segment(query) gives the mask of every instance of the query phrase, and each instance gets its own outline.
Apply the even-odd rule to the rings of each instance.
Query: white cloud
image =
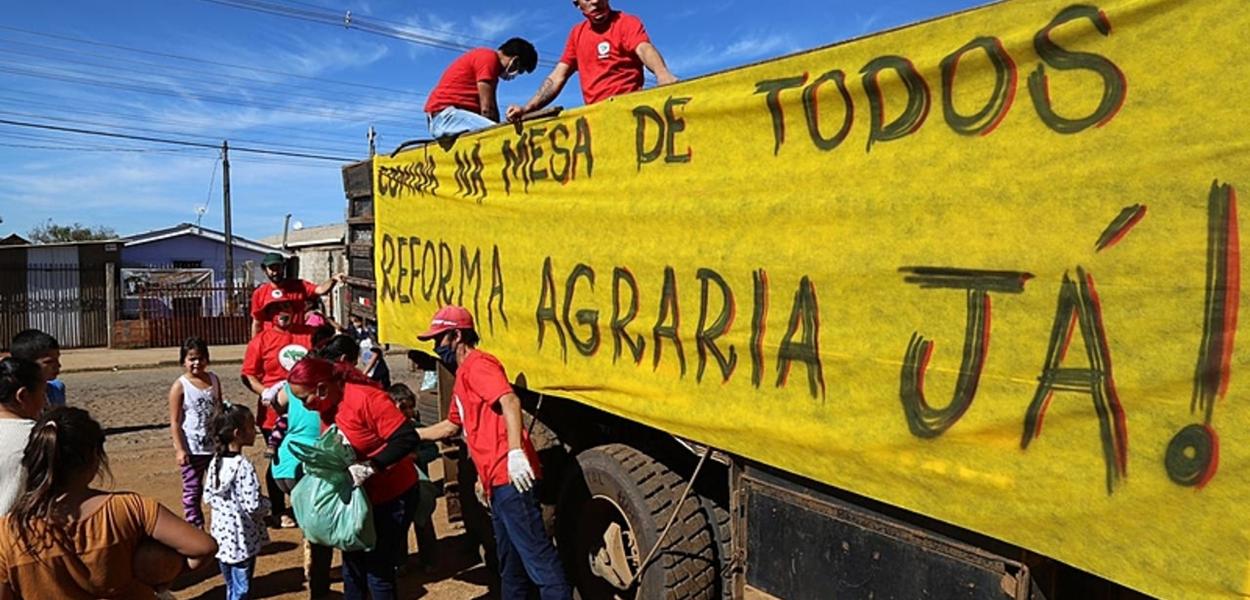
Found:
[[[474,32],[477,37],[493,40],[497,38],[502,38],[504,34],[514,29],[516,24],[520,19],[520,15],[516,13],[493,13],[482,17],[474,16],[470,19]],[[506,37],[512,37],[511,32]]]
[[[792,52],[798,49],[783,36],[776,34],[757,34],[744,37],[726,45],[703,44],[691,51],[673,54],[667,61],[671,70],[679,76],[686,77],[703,74],[712,71],[737,66],[749,61],[771,57]]]

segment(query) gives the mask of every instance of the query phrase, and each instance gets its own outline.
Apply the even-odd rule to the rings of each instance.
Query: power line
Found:
[[[5,119],[0,119],[0,124],[22,127],[115,138],[178,145],[191,147],[217,149],[221,146],[203,143],[133,135],[93,130],[58,126]],[[356,159],[294,152],[246,147],[234,147],[234,151],[257,154],[342,162],[352,162]]]
[[[302,75],[278,70],[196,58],[182,55],[142,49],[63,35],[36,31],[4,25],[0,25],[0,29],[19,33],[100,47],[109,48],[153,56],[230,68],[277,75],[306,80],[339,85],[372,89],[393,94],[408,94],[412,92],[357,82],[348,82],[312,76]]]

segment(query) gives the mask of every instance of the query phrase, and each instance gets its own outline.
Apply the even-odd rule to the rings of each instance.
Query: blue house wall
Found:
[[[213,269],[215,285],[225,285],[225,244],[221,242],[188,233],[170,238],[134,245],[124,245],[121,250],[122,267],[136,268],[153,267],[171,268],[175,261],[200,261],[201,267]],[[264,273],[259,265],[265,253],[242,247],[235,244],[233,255],[236,271],[236,282],[242,284],[245,280],[244,264],[248,261],[252,263],[252,282],[264,281]]]

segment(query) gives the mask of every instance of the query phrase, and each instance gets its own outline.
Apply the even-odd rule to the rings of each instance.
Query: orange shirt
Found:
[[[56,542],[45,534],[34,541],[45,549],[37,557],[28,554],[7,519],[0,520],[0,585],[8,585],[22,600],[91,600],[101,598],[123,598],[127,600],[144,600],[156,598],[150,586],[134,580],[133,560],[137,546],[155,530],[159,507],[155,500],[130,493],[111,494],[96,511],[70,525],[63,542]]]

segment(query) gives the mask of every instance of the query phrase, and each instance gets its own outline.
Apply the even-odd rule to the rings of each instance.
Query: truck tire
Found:
[[[648,455],[624,444],[610,444],[589,449],[579,454],[562,487],[557,513],[557,543],[579,597],[589,600],[604,598],[659,598],[685,600],[717,600],[720,590],[715,537],[707,512],[693,491],[681,507],[681,512],[639,582],[625,588],[622,584],[635,576],[638,565],[656,543],[678,501],[687,481]]]

